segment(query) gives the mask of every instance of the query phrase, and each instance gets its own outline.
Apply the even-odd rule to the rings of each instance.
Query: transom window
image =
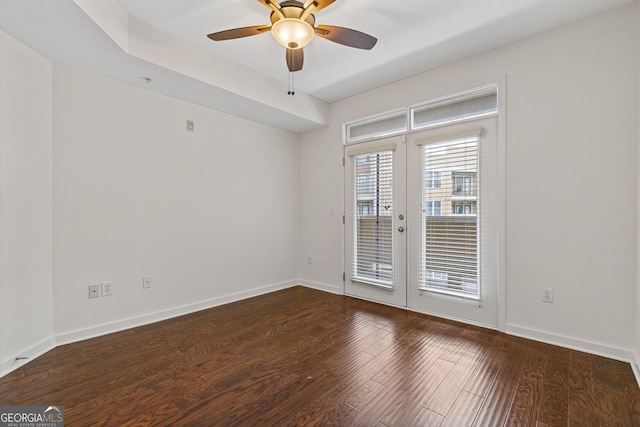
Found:
[[[345,144],[352,144],[372,140],[433,128],[494,116],[498,115],[498,87],[495,83],[444,97],[435,99],[409,107],[388,112],[349,122],[343,125],[343,139]]]

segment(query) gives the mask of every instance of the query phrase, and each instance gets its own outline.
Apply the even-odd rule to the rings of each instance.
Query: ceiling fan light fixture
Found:
[[[276,41],[283,46],[290,49],[297,49],[305,46],[314,38],[314,28],[307,22],[297,18],[286,18],[276,21],[271,28],[271,32]]]
[[[304,59],[304,47],[309,44],[316,34],[319,37],[345,46],[368,50],[373,48],[377,41],[376,38],[362,32],[348,28],[326,25],[316,25],[315,13],[334,3],[337,0],[283,0],[278,3],[274,0],[258,0],[271,11],[269,18],[271,25],[258,25],[236,28],[215,32],[207,35],[208,38],[214,41],[237,39],[271,32],[272,35],[279,44],[286,48],[286,63],[292,80],[295,72],[302,70]],[[294,93],[291,79],[290,96]]]

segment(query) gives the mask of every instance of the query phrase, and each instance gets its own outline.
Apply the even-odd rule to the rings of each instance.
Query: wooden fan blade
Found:
[[[336,1],[334,0],[308,0],[304,3],[304,7],[305,9],[310,5],[314,3],[316,4],[316,6],[313,11],[313,13],[315,13],[324,8],[330,5]]]
[[[250,36],[261,34],[270,30],[270,26],[259,25],[261,26],[254,26],[231,29],[218,32],[206,35],[209,39],[216,41],[220,41],[240,38]]]
[[[292,72],[300,71],[303,67],[304,55],[303,48],[297,49],[286,49],[286,60],[289,71]]]
[[[276,8],[279,9],[281,8],[278,2],[274,1],[266,0],[257,0],[261,3],[270,9]],[[272,5],[274,6],[271,6]]]
[[[369,50],[373,48],[377,42],[376,38],[356,30],[342,27],[323,25],[319,25],[315,27],[316,35],[334,42],[344,45],[356,48]]]

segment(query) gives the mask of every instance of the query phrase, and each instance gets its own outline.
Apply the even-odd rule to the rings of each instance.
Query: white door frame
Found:
[[[408,201],[408,210],[409,227],[412,231],[408,236],[408,259],[407,304],[409,309],[491,328],[497,328],[499,323],[498,314],[499,234],[498,137],[498,120],[495,116],[459,124],[445,126],[410,134],[407,144]],[[423,226],[422,187],[423,176],[422,163],[422,147],[425,142],[434,142],[450,140],[471,132],[479,135],[478,148],[481,204],[480,227],[480,300],[470,299],[420,290],[419,285],[420,277],[421,231]]]
[[[497,329],[503,331],[507,329],[506,318],[506,237],[506,118],[505,113],[507,80],[505,75],[498,78],[490,79],[481,84],[496,84],[498,88],[497,93],[498,98],[499,112],[495,117],[497,121],[497,156],[496,171],[497,211],[497,224],[495,237],[497,248],[496,274],[497,285]],[[347,232],[346,225],[343,229],[342,261],[343,265],[343,272],[347,272],[350,267],[346,245]],[[350,295],[347,289],[346,273],[343,273],[343,293]],[[348,194],[344,193],[345,211],[348,206]],[[402,137],[411,137],[413,131],[409,130]],[[452,318],[467,323],[475,323],[464,319]],[[443,314],[432,313],[440,317],[451,317]],[[343,153],[346,159],[346,150],[349,145],[345,145]],[[411,310],[424,312],[418,309],[409,308]],[[342,188],[346,190],[346,181]],[[491,325],[482,324],[486,327]],[[377,298],[366,298],[375,300]]]

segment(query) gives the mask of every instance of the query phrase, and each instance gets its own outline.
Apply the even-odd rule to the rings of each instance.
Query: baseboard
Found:
[[[57,346],[63,345],[168,319],[188,314],[222,305],[297,286],[302,286],[336,294],[344,294],[343,289],[339,286],[303,280],[294,280],[252,289],[170,309],[65,333],[47,339],[21,352],[27,359],[15,360],[14,358],[0,361],[0,377],[4,376],[15,370]],[[502,332],[511,335],[598,355],[612,359],[630,363],[637,381],[640,387],[640,356],[637,351],[618,348],[592,342],[549,333],[516,325],[508,324]]]
[[[298,285],[298,281],[294,280],[253,289],[223,296],[195,303],[121,320],[74,331],[62,333],[56,336],[55,343],[58,346],[80,341],[128,329],[169,319],[226,304],[289,288]]]
[[[637,351],[633,351],[631,365],[633,371],[637,382],[640,388],[640,357]]]
[[[454,316],[448,316],[443,314],[443,313],[418,310],[407,307],[406,310],[409,311],[439,318],[453,321],[464,324],[481,327],[482,328],[492,330],[499,330],[496,326],[480,322],[478,322]]]
[[[630,363],[640,387],[640,357],[636,351],[629,350],[584,340],[559,335],[520,326],[511,324],[507,324],[504,329],[496,329],[506,334],[558,346],[588,353],[624,362]],[[307,287],[340,295],[344,294],[343,289],[338,286],[302,280],[297,284]],[[420,311],[420,313],[431,315],[486,328],[495,330],[496,328],[492,326],[468,321],[467,320],[444,316],[434,313],[425,313]]]
[[[340,286],[321,283],[303,280],[298,281],[298,285],[314,289],[331,293],[341,295],[344,293],[342,288]]]
[[[52,336],[33,346],[18,353],[20,358],[18,361],[15,357],[1,361],[0,362],[0,378],[4,376],[26,364],[30,361],[55,348],[56,346],[55,338]],[[23,356],[26,359],[22,359]]]
[[[510,324],[508,324],[503,332],[511,335],[575,350],[592,354],[628,363],[633,366],[634,355],[632,350],[615,347],[593,342],[549,333],[533,329]]]

